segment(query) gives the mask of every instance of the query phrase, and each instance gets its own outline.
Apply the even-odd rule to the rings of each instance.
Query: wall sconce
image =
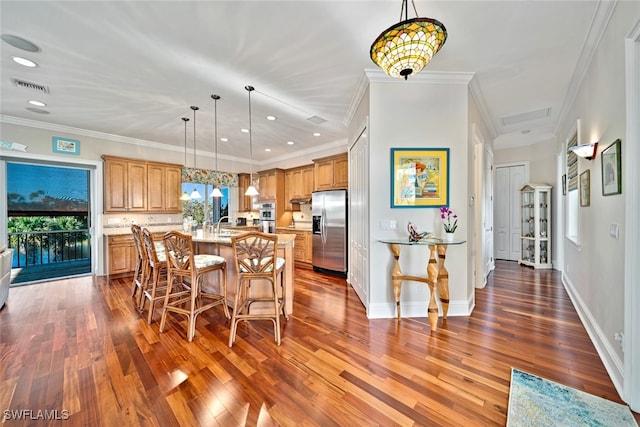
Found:
[[[598,142],[594,143],[590,143],[582,144],[575,146],[571,147],[569,151],[573,152],[575,154],[580,157],[584,158],[588,160],[593,160],[596,155]]]

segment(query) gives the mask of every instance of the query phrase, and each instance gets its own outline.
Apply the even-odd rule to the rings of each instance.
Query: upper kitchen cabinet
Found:
[[[344,189],[348,189],[348,158],[346,153],[336,155],[313,160],[315,164],[314,183],[315,181],[315,190]]]
[[[248,212],[253,210],[254,200],[253,196],[246,196],[245,193],[247,189],[251,184],[251,175],[246,173],[238,173],[238,212]]]
[[[259,190],[258,202],[273,202],[281,204],[284,200],[285,194],[285,187],[284,183],[285,179],[285,174],[284,169],[272,169],[258,172],[259,180],[259,185],[258,192]]]
[[[102,156],[105,163],[104,192],[104,212],[181,212],[180,194],[181,184],[181,165],[176,165],[143,161],[134,159],[106,156]]]
[[[285,175],[285,202],[289,203],[288,210],[299,210],[299,202],[295,203],[291,203],[292,200],[297,201],[295,200],[311,199],[311,194],[314,190],[314,177],[315,169],[313,164],[304,166],[298,167],[286,170]]]

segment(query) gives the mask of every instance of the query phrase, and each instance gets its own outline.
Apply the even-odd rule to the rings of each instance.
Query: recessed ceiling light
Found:
[[[266,115],[266,119],[270,121],[275,121],[276,119],[276,117],[271,115],[267,116]]]
[[[44,114],[50,114],[49,111],[40,108],[32,107],[26,107],[27,110],[33,112],[33,113]]]
[[[271,152],[271,149],[269,148],[265,148],[266,153],[267,152]]]
[[[28,103],[32,105],[42,107],[46,106],[46,104],[42,102],[34,100],[29,100]]]
[[[312,136],[317,136],[315,137],[322,135],[318,132],[316,132],[312,134],[314,135]]]
[[[37,66],[38,65],[34,62],[28,59],[20,57],[12,57],[13,61],[21,65],[32,68]]]
[[[249,133],[249,130],[245,128],[242,128],[241,131],[243,133]]]
[[[287,144],[290,145],[294,145],[294,142],[292,141],[288,141]]]
[[[223,142],[228,142],[228,138],[224,137],[222,137],[219,139]]]

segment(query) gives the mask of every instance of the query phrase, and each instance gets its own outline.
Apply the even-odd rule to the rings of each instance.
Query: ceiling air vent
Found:
[[[551,107],[541,109],[515,115],[503,117],[500,119],[502,125],[506,126],[528,121],[546,118],[549,117],[551,111]]]
[[[305,119],[315,124],[321,124],[327,121],[327,120],[323,118],[316,115],[314,115]]]
[[[49,90],[47,86],[30,82],[13,78],[12,77],[12,82],[18,87],[33,90],[42,93],[48,94]]]

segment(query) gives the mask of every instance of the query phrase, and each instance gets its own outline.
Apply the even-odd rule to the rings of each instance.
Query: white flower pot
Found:
[[[455,241],[454,240],[454,233],[452,232],[445,232],[445,240],[449,242]]]

